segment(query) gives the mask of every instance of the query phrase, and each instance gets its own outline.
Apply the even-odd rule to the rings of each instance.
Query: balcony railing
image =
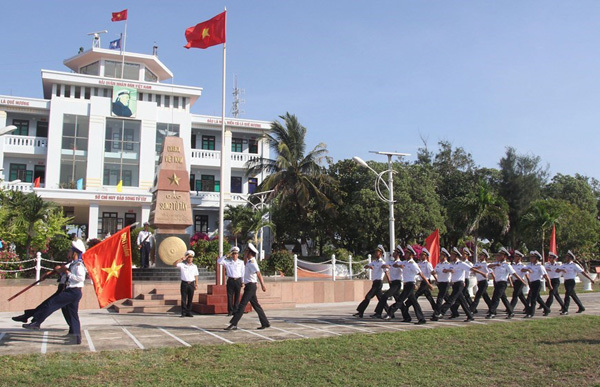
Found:
[[[3,135],[4,141],[4,152],[7,153],[36,154],[47,154],[47,138],[43,137],[28,136],[12,135]]]
[[[192,161],[191,159],[193,165],[207,165],[216,166],[220,164],[220,158],[221,152],[214,150],[206,150],[192,149]],[[232,152],[230,155],[231,165],[232,167],[243,168],[248,161],[259,156],[257,154],[251,153]]]
[[[18,191],[27,193],[29,192],[33,192],[33,183],[21,182],[23,183],[18,183],[2,182],[0,187],[4,190]]]

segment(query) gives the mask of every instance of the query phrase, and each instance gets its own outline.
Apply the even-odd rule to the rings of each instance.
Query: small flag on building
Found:
[[[121,47],[121,36],[119,39],[112,41],[109,44],[109,49],[120,49]]]
[[[122,188],[123,184],[122,180],[120,180],[116,187],[117,192],[122,192]]]
[[[220,14],[207,21],[200,23],[193,27],[187,28],[185,32],[187,43],[184,47],[189,49],[193,47],[205,49],[205,48],[226,42],[226,11]]]
[[[34,188],[39,188],[40,186],[41,181],[41,177],[37,177],[34,181]]]
[[[126,227],[88,250],[83,255],[83,261],[94,285],[100,307],[102,308],[117,300],[132,297],[132,256],[130,236],[130,227]]]
[[[79,190],[83,190],[83,178],[81,178],[77,180],[76,185],[76,189]]]
[[[114,22],[120,21],[127,20],[127,9],[124,10],[119,12],[113,12],[111,21]]]

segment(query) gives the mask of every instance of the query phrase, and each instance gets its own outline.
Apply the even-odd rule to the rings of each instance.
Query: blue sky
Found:
[[[381,161],[385,158],[367,153],[371,150],[410,152],[413,160],[424,138],[433,149],[441,139],[465,148],[480,166],[496,167],[507,146],[514,146],[519,153],[538,155],[550,166],[550,173],[581,174],[600,178],[598,166],[600,142],[600,1],[569,2],[548,0],[520,2],[423,0],[365,1],[126,1],[25,1],[2,2],[4,34],[0,59],[0,94],[42,98],[40,69],[66,70],[61,61],[76,54],[79,47],[90,47],[88,32],[109,29],[102,42],[104,48],[123,31],[124,23],[111,23],[111,12],[129,9],[127,51],[150,53],[156,40],[160,59],[175,73],[174,83],[204,87],[204,95],[193,108],[193,113],[221,115],[221,47],[184,50],[184,30],[219,13],[227,6],[227,113],[231,111],[233,75],[238,75],[238,85],[246,91],[243,117],[271,121],[286,112],[295,113],[308,129],[308,148],[324,141],[335,161],[356,156]]]

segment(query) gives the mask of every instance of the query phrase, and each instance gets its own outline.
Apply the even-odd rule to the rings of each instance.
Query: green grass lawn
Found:
[[[4,385],[222,385],[266,385],[371,385],[375,386],[422,385],[486,386],[491,385],[591,385],[600,383],[600,316],[574,316],[507,323],[498,323],[457,328],[426,329],[409,332],[346,335],[338,337],[240,345],[196,346],[189,348],[165,348],[140,351],[119,351],[96,353],[1,356],[0,383]]]

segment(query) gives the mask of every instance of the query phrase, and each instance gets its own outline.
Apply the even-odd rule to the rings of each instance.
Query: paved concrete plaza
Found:
[[[523,319],[523,314],[518,314],[511,320],[505,319],[505,314],[499,314],[496,319],[486,320],[480,311],[474,322],[463,323],[464,316],[452,320],[446,319],[421,325],[403,323],[399,320],[386,321],[367,317],[360,319],[352,316],[358,303],[347,303],[302,305],[294,309],[266,311],[271,323],[271,328],[264,330],[256,330],[260,324],[254,312],[245,315],[240,322],[238,331],[224,331],[230,318],[220,315],[214,316],[196,315],[192,318],[182,318],[177,314],[117,314],[102,310],[80,311],[82,326],[82,345],[74,345],[75,338],[66,335],[68,328],[59,310],[43,324],[41,331],[32,331],[21,328],[21,324],[10,320],[17,313],[9,312],[0,313],[0,355],[64,352],[90,352],[116,350],[141,350],[151,348],[172,346],[215,345],[289,340],[328,337],[348,334],[394,332],[445,327],[461,327],[467,329],[471,326],[483,324],[502,324],[529,321]],[[586,308],[585,315],[600,315],[600,293],[578,294]],[[553,311],[549,317],[544,317],[538,312],[534,319],[561,318],[576,318],[577,305],[571,305],[571,316],[560,316],[555,302]],[[427,300],[421,304],[428,319],[431,315]],[[376,304],[371,302],[365,316],[371,314]],[[521,310],[523,305],[519,304],[516,309]]]

